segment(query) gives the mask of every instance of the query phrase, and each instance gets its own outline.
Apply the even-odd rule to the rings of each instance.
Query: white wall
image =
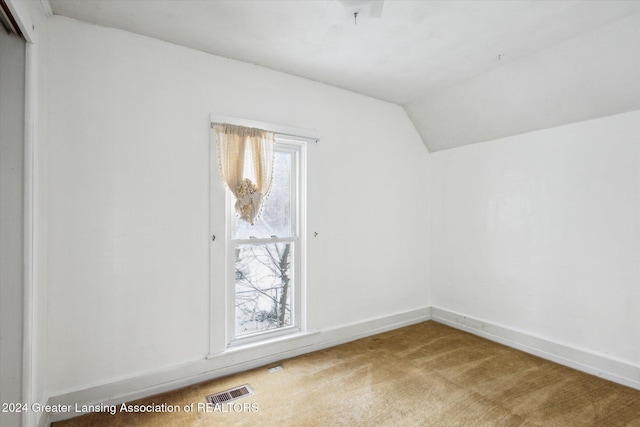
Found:
[[[49,154],[42,167],[47,176],[48,326],[47,388],[50,395],[83,389],[203,359],[209,350],[209,112],[318,130],[322,141],[309,148],[308,234],[318,231],[318,238],[308,237],[308,328],[324,330],[428,306],[427,227],[427,152],[406,115],[400,107],[310,81],[120,31],[90,25],[55,16],[49,21]],[[216,301],[214,319],[223,325],[222,301]],[[214,201],[223,198],[222,184],[211,189]],[[216,289],[222,286],[220,271],[211,271]],[[222,231],[222,219],[213,227]],[[222,218],[219,210],[210,214]]]
[[[432,154],[432,305],[524,333],[640,367],[640,286],[640,115],[639,111],[612,116],[440,152]]]

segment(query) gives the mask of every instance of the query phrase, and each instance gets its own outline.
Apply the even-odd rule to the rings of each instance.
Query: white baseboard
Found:
[[[429,306],[418,309],[324,330],[297,335],[291,339],[286,339],[250,348],[234,350],[209,356],[205,358],[155,372],[150,372],[124,379],[50,397],[47,404],[56,406],[95,405],[102,404],[107,405],[118,404],[165,392],[212,379],[248,370],[300,355],[334,346],[369,336],[429,320],[431,310]],[[75,412],[43,414],[38,425],[48,425],[53,422],[81,415]]]
[[[474,318],[440,308],[432,307],[431,316],[433,320],[458,329],[463,330],[488,339],[572,368],[627,386],[640,390],[640,366],[634,365],[624,361],[616,360],[610,357],[545,339],[501,325]]]

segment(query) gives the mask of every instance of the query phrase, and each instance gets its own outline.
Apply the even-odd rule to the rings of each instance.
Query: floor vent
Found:
[[[227,390],[214,394],[206,396],[207,402],[214,405],[218,404],[227,403],[246,396],[255,394],[251,387],[247,384],[244,385]]]

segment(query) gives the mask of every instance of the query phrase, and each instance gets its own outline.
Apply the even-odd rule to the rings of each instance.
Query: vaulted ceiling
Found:
[[[435,151],[640,108],[640,1],[476,1],[328,0],[317,1],[257,0],[175,0],[155,1],[133,0],[50,0],[54,13],[105,26],[119,28],[218,55],[259,65],[332,85],[401,105],[406,111],[429,149]]]

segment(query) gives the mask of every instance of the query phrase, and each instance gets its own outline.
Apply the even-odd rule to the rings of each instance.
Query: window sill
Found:
[[[223,355],[237,353],[252,349],[259,348],[268,345],[281,343],[306,338],[320,333],[319,330],[303,331],[302,333],[301,331],[257,341],[254,341],[246,343],[241,343],[230,345],[223,351],[219,353],[211,353],[206,356],[207,360]]]

